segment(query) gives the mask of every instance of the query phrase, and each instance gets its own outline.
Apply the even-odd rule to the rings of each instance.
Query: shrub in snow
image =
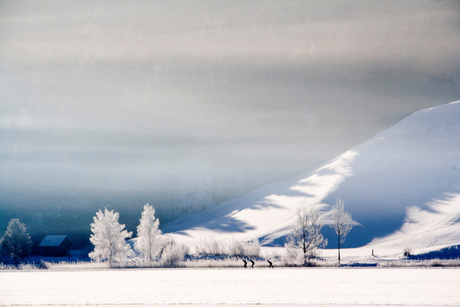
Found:
[[[3,236],[1,239],[1,245],[5,250],[7,252],[8,256],[14,258],[15,264],[18,265],[21,259],[28,256],[31,251],[32,243],[31,238],[27,231],[26,227],[19,219],[15,218],[16,219],[11,219]]]
[[[261,248],[258,240],[251,241],[247,242],[243,242],[234,240],[229,244],[222,243],[217,241],[213,239],[203,239],[200,243],[195,249],[196,254],[200,256],[221,257],[254,257],[256,258],[260,256]]]
[[[94,222],[90,225],[92,233],[90,237],[90,241],[94,246],[94,251],[89,254],[90,258],[97,261],[108,261],[111,265],[115,262],[125,262],[132,251],[126,240],[132,236],[132,232],[125,230],[125,225],[119,223],[119,212],[109,211],[106,207],[103,213],[100,209],[94,218]]]
[[[199,255],[204,256],[219,256],[224,255],[228,252],[226,251],[225,251],[223,246],[226,246],[223,244],[218,243],[215,239],[209,239],[205,238],[205,239],[200,241],[199,246],[198,244],[195,248],[195,252]]]
[[[186,246],[182,244],[177,244],[174,240],[163,238],[163,244],[161,252],[161,262],[163,266],[168,267],[174,267],[178,266],[179,262],[184,260],[185,256],[188,254],[188,250]]]
[[[227,253],[229,256],[240,257],[244,256],[245,254],[245,248],[242,242],[234,240],[233,240],[231,244],[228,247]]]
[[[291,265],[296,264],[302,260],[299,259],[302,259],[302,254],[296,244],[293,240],[292,237],[288,237],[288,240],[284,246],[284,255],[283,255],[281,260],[283,265],[287,266]]]
[[[259,242],[256,238],[256,240],[250,241],[244,244],[244,255],[250,257],[256,258],[260,257],[261,249],[261,247]]]
[[[314,250],[318,248],[324,247],[327,245],[327,241],[320,232],[323,226],[323,222],[319,210],[313,205],[308,205],[301,208],[297,211],[297,220],[288,239],[288,245],[292,246],[296,246],[302,250],[303,254],[303,264],[307,266],[308,255]]]
[[[159,220],[155,216],[155,210],[153,206],[146,204],[140,220],[140,223],[137,227],[137,231],[138,237],[134,244],[134,247],[137,252],[139,252],[145,261],[152,262],[156,256],[158,256],[161,250],[161,231],[159,228]]]

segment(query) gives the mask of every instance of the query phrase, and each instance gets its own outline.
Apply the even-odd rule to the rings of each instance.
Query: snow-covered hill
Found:
[[[345,202],[346,208],[360,225],[354,228],[347,238],[346,248],[367,245],[374,248],[408,248],[417,249],[460,244],[460,101],[452,103],[418,111],[405,119],[366,142],[353,148],[310,173],[304,174],[287,181],[272,184],[203,212],[181,218],[163,229],[178,240],[190,243],[205,239],[228,240],[249,240],[259,238],[264,245],[282,244],[294,221],[297,208],[306,203],[320,203],[325,213],[339,197]],[[336,240],[331,230],[324,227],[330,247],[335,247]]]

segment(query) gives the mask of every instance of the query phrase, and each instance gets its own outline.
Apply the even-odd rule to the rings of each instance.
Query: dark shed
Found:
[[[39,255],[47,257],[66,257],[70,255],[70,251],[73,245],[73,243],[67,235],[46,235],[45,237],[39,245]]]

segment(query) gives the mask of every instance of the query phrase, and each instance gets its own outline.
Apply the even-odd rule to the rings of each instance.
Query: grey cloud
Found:
[[[17,41],[13,48],[3,49],[11,60],[20,55],[22,62],[29,58],[41,61],[62,60],[90,61],[99,59],[118,60],[129,58],[147,59],[152,58],[175,58],[183,56],[194,58],[219,58],[227,61],[234,57],[258,59],[263,58],[282,62],[302,54],[306,61],[317,61],[323,59],[345,60],[357,62],[362,59],[409,57],[413,60],[433,60],[448,51],[452,57],[458,47],[454,39],[444,39],[446,34],[456,37],[452,30],[457,19],[450,9],[441,3],[416,1],[403,3],[393,2],[383,4],[378,2],[367,2],[366,5],[342,1],[328,2],[294,2],[284,5],[268,1],[236,2],[232,1],[213,4],[202,2],[137,2],[131,3],[119,2],[109,8],[89,2],[64,6],[65,10],[48,10],[47,1],[35,8],[33,18],[13,15],[5,20],[15,24],[15,28],[8,27],[3,32],[4,38]],[[25,10],[34,8],[25,6]]]
[[[272,181],[284,179],[308,170],[363,141],[418,109],[457,100],[460,95],[460,63],[459,8],[456,2],[428,1],[370,1],[362,2],[338,1],[104,1],[1,1],[0,10],[0,208],[37,201],[37,204],[71,202],[91,207],[119,198],[118,203],[162,199],[162,213],[174,204],[205,201],[216,203]]]

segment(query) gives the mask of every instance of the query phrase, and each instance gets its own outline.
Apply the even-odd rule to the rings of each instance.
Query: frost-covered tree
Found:
[[[15,218],[11,219],[3,236],[1,239],[1,246],[3,247],[10,257],[14,258],[16,265],[18,265],[19,261],[23,258],[28,256],[31,252],[32,244],[31,238],[29,234],[25,225],[19,219]]]
[[[345,238],[353,227],[354,227],[354,223],[350,213],[346,212],[344,208],[344,202],[338,198],[332,210],[332,224],[329,226],[334,229],[337,235],[338,241],[338,262],[340,265],[340,253],[341,243],[345,243]]]
[[[111,265],[115,262],[121,262],[125,261],[132,251],[131,250],[129,245],[126,241],[126,239],[131,237],[132,233],[124,229],[125,225],[119,223],[119,213],[114,211],[109,211],[106,207],[103,213],[100,209],[94,218],[94,222],[90,224],[92,233],[90,237],[90,241],[94,246],[94,251],[89,254],[92,259],[98,261],[108,261]]]
[[[161,231],[159,228],[159,220],[155,216],[155,208],[147,203],[144,207],[140,221],[140,223],[137,227],[137,235],[138,237],[134,245],[135,249],[144,257],[145,261],[152,262],[155,257],[160,253],[161,249]]]
[[[302,250],[303,254],[304,265],[307,265],[307,254],[317,248],[325,247],[327,245],[327,241],[321,233],[323,223],[320,211],[316,207],[315,205],[307,205],[300,208],[297,212],[297,218],[291,234],[288,239],[287,248],[291,248],[292,246],[296,246]]]

